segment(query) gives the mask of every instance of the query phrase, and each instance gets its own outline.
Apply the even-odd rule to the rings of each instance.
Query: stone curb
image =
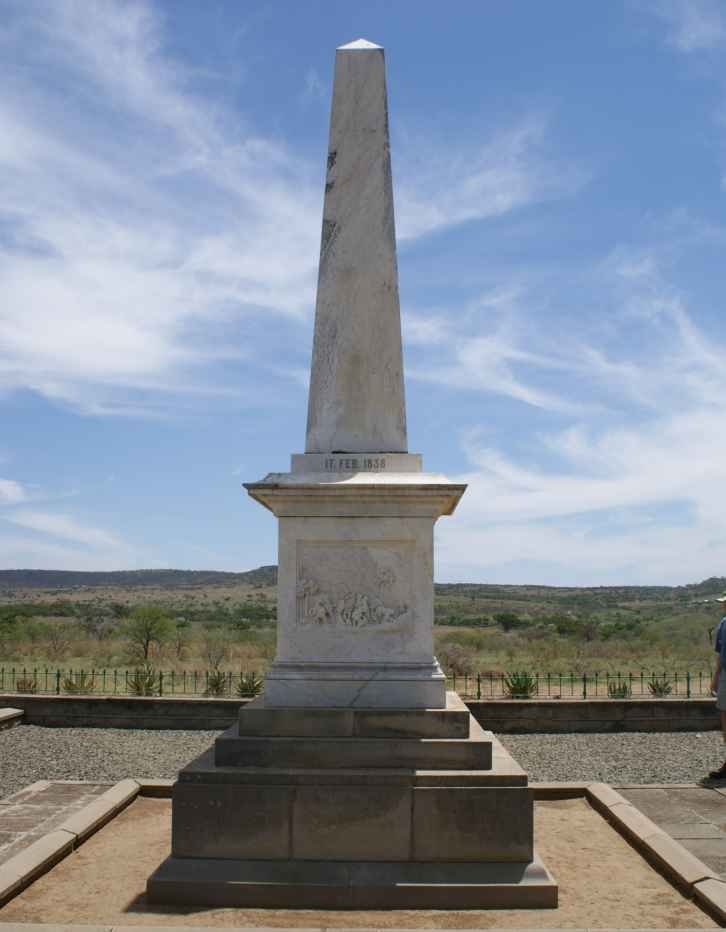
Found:
[[[21,709],[10,707],[3,708],[0,708],[0,730],[8,729],[20,724],[25,711]]]
[[[99,796],[93,801],[66,820],[59,828],[75,836],[74,847],[83,842],[116,815],[139,795],[140,789],[139,783],[132,779],[124,779]]]
[[[694,887],[694,891],[695,899],[699,902],[710,912],[716,917],[723,927],[726,923],[726,883],[718,879],[710,878],[696,883]]]
[[[534,801],[555,800],[585,797],[588,784],[577,782],[537,782],[528,784],[533,793]]]
[[[12,858],[0,866],[0,905],[3,905],[30,883],[48,870],[72,850],[76,839],[75,835],[63,830],[55,830],[39,839]]]
[[[137,778],[135,782],[139,785],[139,795],[143,797],[171,798],[172,794],[172,789],[176,781],[172,779]]]
[[[608,784],[592,783],[587,786],[585,795],[590,803],[655,866],[659,869],[686,894],[696,899],[710,911],[722,925],[726,922],[726,885],[714,870],[706,865],[644,815]]]
[[[121,781],[69,818],[59,827],[36,841],[0,866],[0,907],[32,882],[48,870],[128,805],[140,792],[139,782],[131,779]]]

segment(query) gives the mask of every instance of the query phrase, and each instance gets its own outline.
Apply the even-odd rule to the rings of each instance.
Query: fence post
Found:
[[[163,696],[163,671],[159,670],[159,696]]]
[[[56,681],[56,694],[60,694],[61,688],[61,670],[57,668],[55,677]]]
[[[583,674],[583,699],[587,699],[587,675],[584,671]]]
[[[691,697],[691,676],[690,671],[686,671],[686,696],[689,700]]]
[[[481,674],[479,671],[477,674],[477,699],[480,700],[481,698]]]

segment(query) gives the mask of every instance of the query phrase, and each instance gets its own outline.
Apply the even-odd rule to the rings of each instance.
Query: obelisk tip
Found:
[[[365,39],[361,38],[346,44],[338,47],[337,51],[372,50],[383,50],[382,46],[373,43]]]

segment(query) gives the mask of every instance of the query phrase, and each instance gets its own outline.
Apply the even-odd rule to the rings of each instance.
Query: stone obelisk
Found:
[[[276,659],[266,677],[265,700],[268,706],[444,708],[445,678],[433,654],[433,524],[454,509],[465,487],[422,471],[421,456],[408,454],[384,54],[382,48],[360,39],[337,50],[325,192],[305,453],[293,456],[291,473],[270,474],[261,482],[245,484],[250,494],[279,517],[278,640]]]
[[[216,739],[214,747],[181,770],[173,789],[172,852],[148,880],[147,894],[152,903],[355,909],[557,905],[557,885],[536,856],[533,841],[533,801],[526,775],[491,733],[478,725],[456,693],[446,693],[444,676],[433,654],[433,528],[438,517],[452,512],[466,488],[422,471],[421,457],[407,452],[398,294],[383,50],[361,39],[337,51],[309,404],[306,452],[292,456],[291,470],[245,485],[251,496],[275,513],[279,523],[278,638],[276,659],[266,677],[264,694],[240,709],[238,722]]]
[[[357,452],[406,453],[407,445],[393,197],[384,59],[383,49],[361,39],[337,50],[327,168],[306,443],[306,453]]]

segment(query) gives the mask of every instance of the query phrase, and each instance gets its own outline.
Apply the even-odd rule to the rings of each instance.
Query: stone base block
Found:
[[[253,861],[170,857],[163,862],[147,882],[147,898],[152,903],[238,907],[340,909],[391,909],[553,908],[557,906],[558,890],[555,880],[536,856],[530,863],[504,862],[452,863],[399,862]]]
[[[438,663],[337,663],[289,662],[275,661],[265,676],[265,702],[270,707],[338,708],[441,709],[446,708],[446,688],[445,677]]]
[[[341,768],[387,768],[489,770],[492,764],[492,736],[471,719],[469,738],[436,738],[292,737],[252,736],[240,734],[239,726],[235,725],[215,740],[215,762],[217,766],[238,767],[271,767],[334,769]]]
[[[446,693],[446,706],[442,709],[325,708],[312,709],[271,707],[265,696],[258,697],[241,708],[239,715],[239,735],[253,737],[307,737],[410,738],[468,738],[470,729],[470,712],[455,692]]]
[[[487,746],[495,748],[495,768],[488,770],[421,770],[391,767],[307,769],[216,766],[207,754],[183,769],[173,790],[172,853],[176,858],[251,859],[370,862],[415,861],[478,861],[527,862],[533,853],[533,798],[524,773],[492,735]],[[335,746],[354,739],[330,739]]]

